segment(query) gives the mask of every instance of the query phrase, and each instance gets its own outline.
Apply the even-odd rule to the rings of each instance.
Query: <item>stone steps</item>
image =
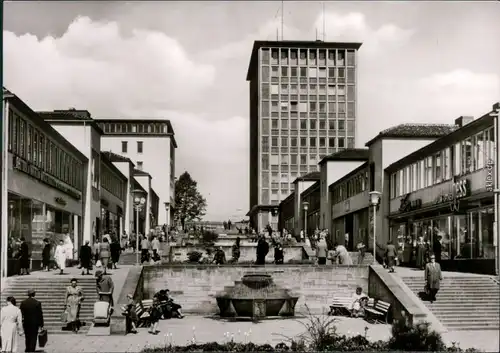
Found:
[[[6,296],[12,296],[16,297],[18,304],[27,297],[27,293],[28,289],[33,289],[37,292],[35,298],[41,302],[44,315],[45,327],[51,334],[73,333],[62,329],[61,317],[64,307],[66,288],[69,284],[69,278],[47,278],[26,276],[22,277],[12,278],[8,288],[2,291],[1,299],[4,306]],[[90,276],[77,277],[85,299],[82,303],[80,311],[80,320],[86,324],[82,327],[80,333],[86,333],[89,329],[92,323],[93,317],[93,307],[98,298],[95,287],[95,279]]]
[[[499,310],[500,306],[500,288],[498,284],[487,276],[465,275],[446,277],[441,281],[440,289],[437,295],[437,301],[432,303],[424,301],[425,305],[432,311],[438,320],[449,330],[492,330],[500,328]],[[425,280],[421,277],[403,277],[402,279],[411,290],[417,295],[424,291]]]

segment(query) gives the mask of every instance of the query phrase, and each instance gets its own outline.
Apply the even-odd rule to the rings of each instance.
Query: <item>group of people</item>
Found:
[[[158,326],[160,319],[169,319],[176,318],[181,319],[184,317],[182,313],[182,307],[178,304],[174,302],[173,298],[170,297],[168,288],[158,292],[154,295],[152,304],[148,311],[147,319],[149,326],[148,332],[155,335],[159,333]],[[126,321],[127,333],[137,333],[137,329],[140,319],[137,314],[136,309],[136,304],[132,294],[127,295],[128,303],[122,308],[123,312],[122,314],[126,317]]]
[[[0,318],[1,351],[6,353],[17,352],[19,343],[19,336],[24,334],[25,340],[25,352],[34,352],[36,348],[38,337],[44,330],[44,318],[41,303],[35,299],[35,291],[31,289],[28,292],[28,298],[22,301],[18,308],[16,298],[10,296],[6,298],[7,305],[2,308],[0,313],[1,319]]]

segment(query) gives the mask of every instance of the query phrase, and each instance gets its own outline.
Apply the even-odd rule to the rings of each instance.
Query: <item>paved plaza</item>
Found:
[[[157,336],[149,334],[146,329],[139,329],[139,333],[135,335],[119,336],[97,336],[75,335],[70,334],[49,336],[49,344],[45,347],[44,352],[138,352],[147,347],[161,347],[169,344],[178,345],[187,345],[195,341],[199,343],[216,341],[222,343],[232,339],[241,342],[249,341],[259,344],[268,343],[274,345],[280,342],[286,342],[288,337],[292,338],[304,333],[305,329],[303,325],[306,319],[265,320],[258,323],[253,323],[248,321],[232,322],[197,316],[188,316],[181,320],[161,320],[159,327],[160,332]],[[462,348],[474,347],[486,351],[498,351],[499,343],[499,331],[480,331],[468,332],[461,331],[444,333],[443,337],[448,344],[454,341],[459,342]],[[367,336],[368,340],[387,340],[390,336],[391,325],[375,324],[368,324],[363,319],[340,318],[337,325],[339,334],[354,335],[363,334],[368,326]],[[20,351],[24,350],[24,339],[21,339]]]

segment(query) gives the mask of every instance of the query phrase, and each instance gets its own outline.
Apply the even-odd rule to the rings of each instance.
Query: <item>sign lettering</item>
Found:
[[[468,179],[464,179],[456,182],[452,186],[452,192],[441,195],[438,196],[435,201],[435,204],[447,203],[448,202],[453,202],[462,198],[466,197],[470,195],[470,184]]]
[[[81,198],[81,194],[73,188],[68,186],[52,176],[42,171],[37,167],[20,158],[16,156],[13,162],[13,169],[24,173],[40,181],[61,191],[78,200],[82,199]]]
[[[400,212],[407,212],[415,210],[421,208],[422,204],[422,200],[420,199],[412,200],[414,201],[409,200],[410,194],[406,194],[400,201],[401,203],[399,209]]]

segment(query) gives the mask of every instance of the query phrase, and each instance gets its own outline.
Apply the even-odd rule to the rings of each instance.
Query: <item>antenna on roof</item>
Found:
[[[283,42],[284,36],[284,1],[282,0],[281,15],[281,39]]]
[[[326,3],[322,2],[322,9],[323,25],[323,41],[325,41],[326,37],[326,29],[325,12],[325,4]]]

